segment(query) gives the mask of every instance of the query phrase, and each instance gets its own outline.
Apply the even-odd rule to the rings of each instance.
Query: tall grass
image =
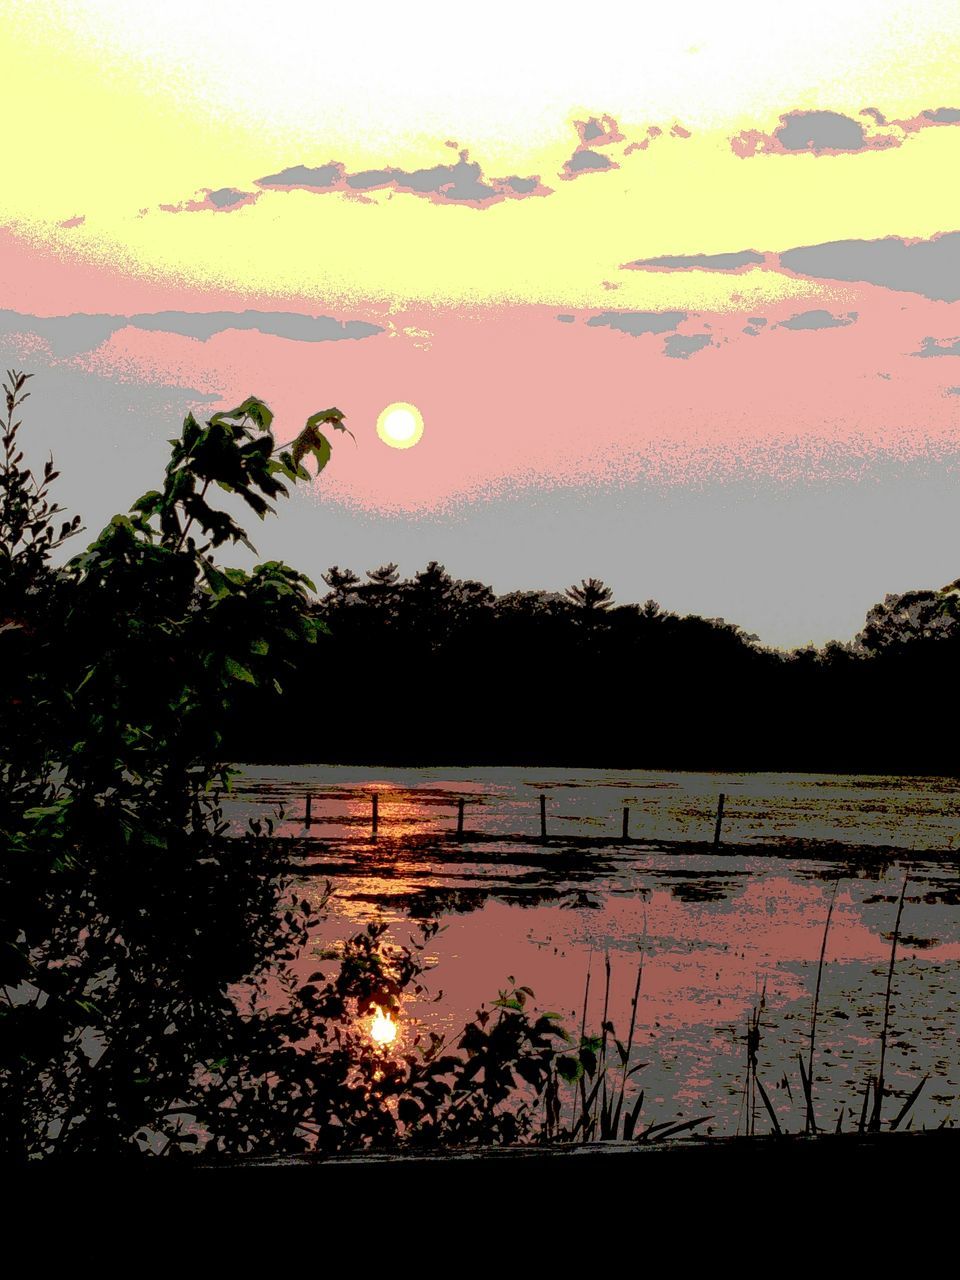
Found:
[[[688,1131],[711,1120],[712,1116],[699,1117],[694,1120],[653,1123],[639,1127],[646,1093],[642,1088],[634,1097],[628,1096],[628,1083],[649,1064],[645,1062],[632,1063],[643,974],[646,943],[646,925],[641,941],[631,1002],[630,1019],[626,1041],[621,1041],[609,1016],[613,969],[609,954],[605,953],[604,968],[605,977],[600,1035],[590,1034],[587,1029],[591,971],[589,961],[585,984],[580,1039],[576,1053],[563,1055],[556,1064],[554,1077],[546,1096],[546,1135],[549,1140],[565,1142],[618,1141],[652,1142]],[[557,1102],[563,1082],[573,1085],[573,1120],[568,1130],[556,1123],[562,1109]]]
[[[840,881],[839,876],[834,884],[826,918],[820,951],[811,1020],[807,1066],[805,1072],[802,1057],[798,1055],[802,1083],[806,1105],[804,1132],[808,1134],[817,1132],[813,1098],[813,1076],[817,1021],[824,963],[829,932]]]
[[[645,960],[647,929],[645,920],[635,976],[626,1041],[620,1041],[610,1015],[613,966],[609,953],[605,953],[601,1027],[599,1035],[588,1032],[592,956],[587,968],[578,1047],[558,1062],[547,1098],[546,1139],[564,1142],[617,1141],[650,1142],[682,1134],[714,1119],[709,1115],[692,1120],[641,1124],[645,1095],[643,1088],[631,1097],[628,1084],[649,1064],[632,1062]],[[746,1031],[746,1066],[737,1131],[755,1137],[762,1103],[772,1135],[783,1136],[790,1132],[762,1080],[759,1063],[766,1004],[766,985],[748,1016]],[[899,897],[887,973],[877,1075],[868,1078],[860,1109],[858,1133],[877,1132],[881,1129],[883,1101],[886,1095],[886,1053],[889,1040],[893,982],[908,880],[904,879]],[[797,1055],[803,1089],[803,1124],[796,1132],[811,1136],[821,1132],[816,1115],[813,1085],[819,1017],[827,948],[841,878],[834,882],[825,918],[812,1003],[806,1055]],[[897,1114],[888,1123],[891,1130],[910,1125],[911,1113],[929,1077],[925,1075],[903,1102]],[[573,1085],[572,1121],[565,1129],[559,1122],[561,1111],[558,1101],[562,1084]],[[845,1107],[841,1105],[834,1131],[842,1132]]]

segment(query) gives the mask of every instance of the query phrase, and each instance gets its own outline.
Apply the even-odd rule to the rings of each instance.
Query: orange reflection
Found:
[[[378,1006],[374,1006],[375,1013],[371,1021],[370,1033],[373,1040],[379,1047],[385,1047],[395,1041],[397,1034],[397,1025],[390,1015]]]

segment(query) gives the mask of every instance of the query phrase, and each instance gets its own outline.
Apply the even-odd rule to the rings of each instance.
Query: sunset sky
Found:
[[[334,562],[360,571],[394,559],[408,575],[432,559],[504,591],[604,577],[620,602],[654,597],[666,608],[734,620],[769,644],[788,646],[853,636],[869,606],[888,592],[944,584],[960,573],[960,9],[954,0],[654,5],[309,3],[3,0],[6,170],[0,192],[0,358],[36,374],[28,416],[32,449],[58,457],[61,500],[81,513],[90,534],[156,481],[185,410],[207,414],[255,393],[275,408],[279,437],[292,438],[309,412],[339,405],[358,441],[337,437],[329,469],[253,536],[262,557],[281,557],[315,576]],[[415,448],[391,449],[376,436],[377,414],[392,401],[418,406],[425,428]]]

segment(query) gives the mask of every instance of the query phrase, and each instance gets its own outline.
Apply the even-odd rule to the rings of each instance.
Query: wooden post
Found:
[[[720,793],[719,797],[715,827],[713,845],[714,849],[718,849],[720,846],[722,821],[723,819],[725,797],[724,793]]]
[[[378,809],[378,793],[373,793],[372,798],[372,823],[371,838],[376,840],[378,833],[379,818]]]
[[[464,818],[465,800],[461,796],[458,800],[457,835],[457,839],[462,839],[464,831]]]
[[[546,797],[544,793],[540,793],[540,816],[541,840],[546,842],[547,838],[546,815]]]
[[[305,825],[308,826],[312,824],[312,797],[309,793],[306,797],[305,806]]]
[[[629,808],[624,805],[622,813],[622,839],[626,842],[629,838]]]

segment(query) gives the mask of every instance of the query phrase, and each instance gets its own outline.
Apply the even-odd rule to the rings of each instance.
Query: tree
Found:
[[[231,779],[223,754],[226,726],[251,691],[268,700],[328,678],[310,659],[325,625],[309,608],[310,580],[281,562],[266,562],[247,572],[218,566],[212,552],[226,541],[250,543],[239,523],[207,500],[213,486],[237,495],[262,519],[291,484],[307,478],[305,457],[325,467],[331,451],[314,414],[289,450],[275,449],[267,406],[253,398],[202,425],[187,414],[160,489],[146,494],[60,572],[50,568],[49,553],[76,529],[73,521],[55,531],[45,486],[20,465],[13,414],[22,400],[23,376],[10,377],[0,577],[6,622],[0,632],[0,750],[5,784],[0,795],[0,1156],[17,1159],[144,1150],[175,1152],[199,1145],[234,1152],[428,1141],[509,1140],[528,1132],[535,1120],[531,1101],[515,1097],[513,1072],[532,1087],[534,1105],[550,1079],[556,1028],[548,1017],[530,1018],[511,994],[495,1019],[481,1011],[452,1047],[437,1037],[421,1055],[394,1059],[373,1047],[359,1020],[376,1006],[395,1010],[405,989],[419,990],[422,965],[417,948],[388,948],[376,924],[349,942],[336,970],[301,981],[292,966],[308,939],[314,907],[297,897],[269,823],[252,823],[246,834],[229,838],[219,798]]]
[[[357,588],[360,584],[360,578],[351,570],[334,565],[327,572],[322,575],[322,580],[330,589],[332,597],[332,603],[338,606],[346,604],[355,594]]]
[[[920,641],[956,639],[960,636],[960,620],[957,616],[957,596],[954,587],[948,586],[941,591],[917,590],[899,594],[887,594],[882,602],[873,606],[866,615],[864,626],[855,638],[854,645],[865,652],[875,654],[902,650]]]
[[[581,581],[580,586],[574,585],[566,589],[565,596],[586,616],[590,617],[608,609],[613,601],[613,592],[600,579],[590,578]]]
[[[374,569],[369,569],[365,572],[370,582],[379,587],[392,587],[396,585],[399,579],[398,565],[392,562]]]

